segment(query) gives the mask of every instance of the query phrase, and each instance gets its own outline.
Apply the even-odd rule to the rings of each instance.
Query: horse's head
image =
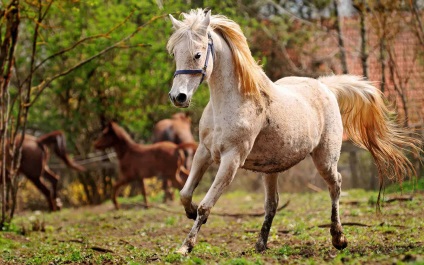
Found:
[[[173,85],[169,94],[169,98],[175,106],[184,108],[189,106],[193,95],[202,81],[209,78],[213,68],[213,43],[208,29],[211,17],[211,12],[209,11],[205,14],[202,9],[197,9],[197,16],[185,16],[185,20],[180,21],[169,15],[173,25],[174,31],[168,42],[167,47],[169,53],[173,54],[176,64],[176,71],[174,75]]]
[[[192,121],[189,113],[187,112],[179,112],[174,114],[173,113],[172,118],[173,120],[177,121],[177,120],[187,124],[190,126]]]
[[[103,130],[101,134],[96,141],[95,140],[94,147],[97,149],[103,150],[105,149],[113,146],[116,141],[117,137],[114,128],[114,124],[113,122],[109,122],[108,124]]]

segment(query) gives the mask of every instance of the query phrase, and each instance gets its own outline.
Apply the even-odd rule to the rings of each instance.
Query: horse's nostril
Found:
[[[176,101],[180,103],[184,103],[186,101],[187,97],[187,95],[183,93],[179,93],[176,98]]]

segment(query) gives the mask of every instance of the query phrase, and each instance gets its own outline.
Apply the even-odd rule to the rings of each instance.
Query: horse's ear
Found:
[[[183,23],[180,21],[176,19],[170,14],[169,13],[169,17],[173,25],[174,30],[177,30],[182,27]]]
[[[211,16],[211,10],[208,10],[205,15],[205,18],[202,20],[201,25],[201,30],[204,32],[200,32],[203,34],[201,35],[206,35],[208,27],[209,27]]]

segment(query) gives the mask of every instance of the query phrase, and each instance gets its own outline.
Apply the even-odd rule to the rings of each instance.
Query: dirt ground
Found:
[[[146,209],[140,205],[141,197],[125,198],[121,199],[122,209],[116,212],[110,202],[95,207],[69,208],[55,213],[39,212],[22,212],[15,218],[10,230],[0,234],[0,264],[169,264],[320,264],[324,263],[341,264],[400,264],[407,263],[424,264],[424,210],[424,193],[417,192],[411,197],[406,193],[406,200],[389,200],[393,198],[399,198],[400,194],[388,194],[380,216],[376,212],[375,207],[376,193],[359,190],[344,191],[341,201],[341,219],[350,245],[343,252],[332,248],[328,225],[330,221],[330,200],[327,192],[296,194],[280,194],[280,205],[290,202],[285,208],[278,212],[274,220],[269,239],[267,252],[257,254],[253,249],[264,217],[242,217],[221,216],[216,214],[255,213],[263,212],[263,194],[235,191],[225,194],[218,202],[207,222],[201,229],[196,246],[191,254],[185,257],[175,253],[190,229],[193,222],[185,217],[182,206],[177,202],[166,204],[152,202],[153,207]],[[197,196],[194,201],[199,201],[203,196]]]

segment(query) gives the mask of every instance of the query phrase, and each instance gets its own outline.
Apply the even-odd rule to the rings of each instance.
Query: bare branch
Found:
[[[296,66],[289,56],[285,46],[284,43],[277,39],[274,34],[272,34],[266,26],[262,25],[261,28],[266,35],[272,40],[280,47],[281,54],[282,54],[285,60],[285,61],[289,67],[291,72],[296,75],[302,76],[306,76],[317,77],[316,74],[307,71]]]
[[[168,16],[168,14],[164,14],[162,15],[153,17],[148,21],[139,27],[134,31],[126,37],[122,39],[114,44],[104,49],[103,50],[87,59],[80,62],[64,71],[57,74],[52,77],[47,78],[42,82],[38,85],[31,89],[38,92],[33,100],[28,104],[30,105],[34,104],[34,103],[39,97],[46,87],[47,87],[55,80],[70,73],[71,72],[84,65],[99,57],[116,48],[118,48],[124,43],[133,37],[146,26],[161,18]]]
[[[32,69],[31,70],[29,74],[19,86],[23,86],[28,80],[32,74],[48,61],[56,57],[61,55],[74,49],[80,45],[88,41],[97,39],[102,38],[109,38],[110,34],[123,25],[133,16],[134,12],[133,10],[123,21],[116,25],[107,32],[103,34],[100,34],[87,37],[83,38],[76,42],[72,45],[71,46],[64,49],[45,58]],[[43,17],[45,17],[45,13]]]

